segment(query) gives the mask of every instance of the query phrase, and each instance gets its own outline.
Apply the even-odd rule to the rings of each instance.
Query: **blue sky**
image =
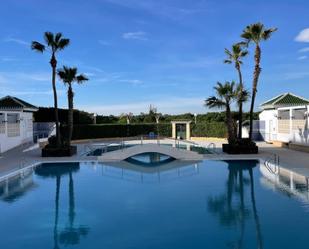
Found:
[[[262,69],[257,100],[258,104],[283,92],[291,92],[309,98],[309,19],[308,14],[309,2],[304,0],[254,0],[223,1],[205,0],[65,0],[2,0],[0,11],[1,20],[0,25],[0,96],[11,95],[19,97],[39,106],[53,106],[51,91],[49,56],[38,54],[30,50],[31,40],[42,40],[43,31],[62,32],[64,36],[71,39],[71,45],[58,56],[59,65],[77,66],[80,72],[87,74],[90,79],[85,85],[75,86],[75,107],[81,109],[102,114],[119,114],[123,112],[146,112],[150,104],[156,105],[159,111],[165,113],[178,113],[191,112],[203,113],[207,111],[203,106],[203,100],[214,93],[213,86],[218,81],[237,80],[237,75],[232,66],[223,64],[224,48],[240,40],[239,36],[246,25],[259,21],[264,23],[266,27],[277,27],[278,30],[271,39],[262,45]],[[246,86],[251,88],[253,64],[252,50],[244,62],[243,72]],[[63,86],[59,81],[58,86],[60,107],[67,107],[66,93]]]

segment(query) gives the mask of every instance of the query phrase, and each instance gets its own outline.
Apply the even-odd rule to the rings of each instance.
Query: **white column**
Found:
[[[289,109],[290,113],[290,130],[289,134],[290,132],[289,136],[290,134],[289,139],[291,139],[293,135],[292,124],[293,126],[293,112],[292,108]]]
[[[290,189],[293,190],[295,189],[294,179],[293,174],[293,172],[290,172]]]
[[[173,122],[172,125],[172,138],[176,139],[176,123]]]
[[[187,123],[186,126],[186,139],[189,140],[190,140],[191,136],[190,131],[190,123]]]

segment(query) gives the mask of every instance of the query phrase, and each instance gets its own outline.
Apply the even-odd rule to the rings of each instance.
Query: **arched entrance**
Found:
[[[172,125],[172,137],[175,139],[179,139],[190,140],[191,136],[191,131],[190,127],[191,121],[171,121]]]

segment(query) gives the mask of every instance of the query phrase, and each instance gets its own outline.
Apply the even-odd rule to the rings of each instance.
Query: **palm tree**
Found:
[[[242,88],[243,90],[243,82],[241,68],[242,62],[242,58],[244,58],[248,53],[247,49],[243,49],[243,48],[241,43],[237,43],[233,45],[231,50],[225,49],[225,52],[228,58],[224,60],[224,63],[228,64],[232,64],[233,63],[238,73],[239,79],[239,94],[243,93]],[[239,115],[238,122],[239,120],[238,133],[238,138],[241,139],[242,137],[242,120],[243,106],[243,102],[238,102],[239,108]],[[242,99],[241,95],[240,98],[238,99]]]
[[[50,64],[52,68],[52,84],[54,101],[55,117],[56,131],[57,143],[57,147],[60,147],[61,143],[61,138],[59,122],[58,107],[57,97],[56,84],[56,73],[57,63],[56,54],[68,46],[70,42],[70,40],[62,37],[62,33],[58,33],[54,34],[50,32],[45,32],[44,35],[45,45],[39,42],[35,41],[32,42],[31,47],[35,51],[43,53],[43,52],[48,51],[51,55]]]
[[[272,28],[266,29],[262,23],[256,23],[250,25],[246,27],[241,36],[244,40],[247,45],[251,43],[255,43],[255,53],[254,58],[255,62],[255,66],[253,78],[252,91],[251,101],[250,112],[250,125],[249,138],[252,139],[253,123],[253,114],[255,101],[257,90],[258,82],[261,71],[260,63],[261,59],[261,52],[260,43],[267,40],[271,37],[272,33],[276,31],[278,29],[276,28]]]
[[[232,117],[231,112],[231,104],[235,97],[235,82],[226,82],[223,84],[219,82],[217,82],[217,84],[214,88],[215,91],[217,96],[212,96],[207,99],[206,98],[205,104],[207,107],[212,108],[218,108],[220,109],[225,108],[226,114],[226,123],[228,131],[228,140],[230,144],[235,138],[235,135]]]
[[[88,78],[82,74],[77,75],[77,68],[73,67],[74,68],[68,68],[70,67],[62,66],[64,67],[58,70],[58,74],[59,78],[63,81],[64,84],[68,86],[68,90],[67,94],[68,98],[68,110],[69,108],[68,115],[68,144],[70,147],[72,137],[73,127],[73,107],[74,109],[73,103],[74,93],[72,88],[72,84],[75,82],[79,84],[81,84],[86,81],[88,80]]]

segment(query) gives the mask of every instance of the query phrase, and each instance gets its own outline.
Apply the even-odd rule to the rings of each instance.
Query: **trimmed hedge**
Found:
[[[194,124],[192,126],[192,132],[191,136],[196,137],[211,137],[226,138],[227,136],[227,131],[226,124],[223,122],[206,122],[202,123]]]
[[[104,138],[127,137],[131,137],[143,135],[147,135],[151,132],[158,134],[157,130],[159,129],[159,135],[166,137],[171,137],[172,133],[172,129],[171,124],[129,124],[131,125],[123,124],[105,124],[103,125],[75,125],[73,131],[73,139],[87,139]]]
[[[172,127],[170,123],[161,123],[159,124],[129,124],[131,125],[123,124],[104,124],[90,125],[74,125],[73,134],[73,139],[77,140],[80,139],[111,138],[120,137],[132,137],[136,136],[147,135],[151,132],[158,134],[157,129],[159,129],[159,135],[165,137],[172,137]],[[202,137],[214,137],[225,138],[227,135],[226,125],[222,122],[206,122],[195,125],[196,124],[191,124],[191,136]],[[62,131],[65,132],[65,127]]]

